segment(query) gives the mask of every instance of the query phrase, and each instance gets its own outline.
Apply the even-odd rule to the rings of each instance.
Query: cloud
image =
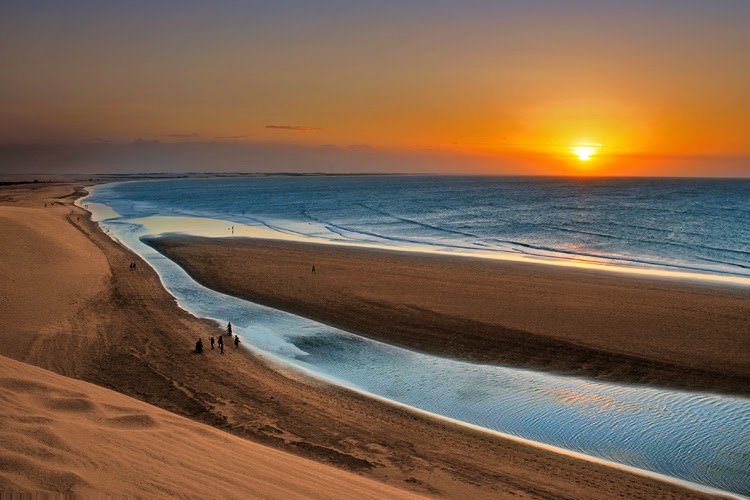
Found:
[[[287,130],[307,132],[314,131],[320,131],[324,129],[317,127],[304,126],[292,125],[266,125],[265,128],[268,129],[274,129]]]
[[[132,145],[157,145],[162,143],[158,140],[148,140],[141,138],[139,138],[131,142]]]
[[[178,139],[196,139],[200,138],[200,134],[196,133],[173,133],[171,134],[162,134],[163,137],[166,137]]]
[[[227,135],[225,136],[215,136],[214,139],[219,140],[227,140],[238,139],[242,139],[247,137],[247,135]]]

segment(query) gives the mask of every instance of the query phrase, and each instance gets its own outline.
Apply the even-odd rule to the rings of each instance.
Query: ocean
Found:
[[[574,455],[634,469],[670,480],[750,497],[750,399],[739,397],[600,382],[501,366],[472,363],[406,350],[208,289],[195,282],[184,270],[143,242],[144,238],[175,232],[218,235],[251,234],[337,243],[507,258],[535,259],[565,265],[573,263],[647,272],[665,272],[692,279],[731,279],[741,286],[748,283],[750,242],[750,182],[725,180],[613,180],[440,177],[279,177],[131,182],[97,186],[80,204],[88,206],[104,231],[139,254],[152,266],[181,306],[199,317],[214,319],[219,327],[231,321],[247,350],[326,381],[451,420]]]
[[[284,235],[339,243],[468,254],[499,258],[528,258],[552,262],[745,277],[750,277],[750,180],[714,179],[609,179],[417,176],[316,176],[219,179],[194,179],[113,184],[96,190],[118,214],[128,218],[162,215],[213,218],[245,225],[263,227]]]

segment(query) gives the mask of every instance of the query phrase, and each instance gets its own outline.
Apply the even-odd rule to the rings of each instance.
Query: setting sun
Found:
[[[576,146],[571,149],[572,153],[577,156],[580,161],[589,161],[596,152],[596,148],[592,146]]]

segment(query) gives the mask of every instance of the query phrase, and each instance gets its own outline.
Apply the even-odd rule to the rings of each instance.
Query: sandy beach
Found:
[[[634,277],[616,273],[515,262],[386,251],[348,247],[243,238],[204,238],[172,236],[150,239],[149,244],[181,265],[199,282],[213,289],[297,314],[382,341],[448,357],[522,367],[611,381],[750,395],[750,292],[748,288],[655,278]]]
[[[115,494],[288,497],[380,497],[417,494],[455,498],[705,498],[711,496],[648,477],[556,453],[428,417],[284,370],[259,358],[236,352],[193,354],[195,339],[221,333],[216,324],[196,318],[179,308],[147,264],[103,234],[73,202],[82,192],[71,185],[7,186],[0,191],[0,325],[0,354],[14,360],[0,358],[1,392],[5,407],[14,410],[2,418],[0,484],[3,491]],[[523,345],[531,334],[552,352],[561,346],[652,361],[662,370],[683,367],[692,385],[710,384],[733,393],[747,381],[747,339],[726,337],[732,325],[747,325],[747,296],[730,289],[674,291],[675,297],[707,294],[713,301],[704,306],[723,320],[728,330],[709,335],[695,349],[671,337],[670,341],[643,334],[626,349],[593,333],[606,314],[581,319],[579,311],[571,314],[591,330],[582,337],[580,325],[567,326],[555,315],[527,319],[535,304],[528,298],[549,287],[545,273],[524,296],[530,276],[518,278],[516,296],[487,311],[485,303],[468,310],[455,303],[455,289],[468,286],[442,276],[428,282],[428,267],[445,263],[370,253],[315,249],[266,243],[177,241],[167,250],[202,281],[231,269],[238,273],[233,280],[214,279],[213,285],[273,306],[289,309],[375,337],[382,334],[362,328],[362,314],[396,314],[415,323],[401,335],[387,340],[442,354],[509,362],[497,354],[518,343],[516,359],[526,356]],[[472,333],[468,342],[455,336],[455,327],[420,345],[407,341],[420,329],[465,321]],[[306,294],[318,297],[346,296],[353,317],[339,319],[318,302],[307,303],[299,298]],[[491,354],[482,354],[489,344],[483,324],[502,324],[508,340]],[[217,258],[214,267],[204,260],[223,253],[253,254],[254,266],[240,273],[231,259]],[[481,268],[474,280],[490,280],[467,293],[493,298],[492,272]],[[562,372],[572,358],[553,359],[549,355],[533,363]],[[215,489],[210,480],[223,469],[230,469],[234,479]],[[696,302],[665,302],[690,314]],[[400,282],[402,294],[389,303],[383,299]],[[603,293],[593,277],[588,294],[597,298]],[[456,345],[442,352],[437,346],[448,338]],[[605,366],[607,361],[591,355],[594,366]],[[635,300],[648,290],[640,288],[629,296]],[[316,264],[315,282],[308,274],[311,264]],[[612,297],[613,309],[626,296]],[[634,334],[636,324],[617,335]],[[630,288],[608,282],[611,290]],[[132,261],[138,262],[138,271],[128,269]],[[251,276],[258,288],[247,285]]]

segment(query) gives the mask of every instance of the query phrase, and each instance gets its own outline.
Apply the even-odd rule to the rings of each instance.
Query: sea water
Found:
[[[97,187],[85,202],[108,207],[101,227],[149,261],[181,306],[201,317],[231,322],[244,341],[258,352],[341,385],[471,425],[720,490],[750,496],[750,400],[745,398],[613,384],[505,367],[470,363],[428,355],[370,340],[316,322],[215,292],[199,285],[178,266],[142,242],[144,238],[177,231],[223,234],[232,223],[290,237],[327,241],[464,252],[478,247],[499,253],[530,253],[535,258],[559,260],[580,259],[659,270],[680,269],[708,276],[747,277],[748,261],[748,183],[739,181],[594,181],[478,178],[364,177],[340,178],[316,177],[162,181],[115,184]],[[692,219],[702,217],[703,225]]]
[[[580,262],[654,270],[673,270],[720,275],[750,277],[750,180],[718,179],[583,179],[409,176],[322,176],[227,179],[195,179],[115,184],[98,188],[96,196],[126,218],[156,215],[200,216],[271,229],[277,233],[333,242],[506,257],[527,257],[562,263]]]

